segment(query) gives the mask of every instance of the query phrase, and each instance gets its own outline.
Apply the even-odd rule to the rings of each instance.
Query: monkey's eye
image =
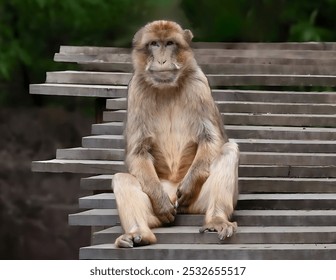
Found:
[[[159,46],[158,42],[156,41],[151,41],[149,45],[151,46],[155,46],[155,47]]]
[[[172,41],[167,41],[166,46],[174,45],[174,42]]]

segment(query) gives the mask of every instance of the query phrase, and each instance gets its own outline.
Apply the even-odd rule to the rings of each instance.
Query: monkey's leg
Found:
[[[112,186],[116,199],[120,220],[125,233],[115,240],[115,245],[118,247],[129,247],[152,244],[156,242],[156,238],[150,228],[160,226],[160,221],[154,215],[151,203],[149,197],[143,192],[140,184],[134,176],[126,173],[118,173],[113,176],[113,181]]]
[[[205,221],[204,225],[200,230],[200,232],[211,231],[217,231],[220,239],[232,236],[237,227],[237,222],[230,222],[230,219],[236,205],[238,197],[238,174],[239,152],[237,144],[230,142],[223,145],[223,149],[221,154],[212,164],[210,170],[210,175],[202,187],[200,194],[195,203],[190,207],[189,211],[194,212],[205,213]]]

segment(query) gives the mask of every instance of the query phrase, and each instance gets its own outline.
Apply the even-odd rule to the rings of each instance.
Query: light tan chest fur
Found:
[[[157,118],[154,117],[151,127],[152,135],[154,144],[151,153],[154,159],[154,165],[160,178],[169,180],[176,183],[182,180],[189,168],[195,156],[197,148],[197,120],[191,118],[192,110],[188,105],[186,101],[178,99],[163,99],[158,98],[156,108]]]

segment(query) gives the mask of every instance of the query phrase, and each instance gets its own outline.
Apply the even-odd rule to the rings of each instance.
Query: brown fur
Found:
[[[229,222],[237,197],[238,164],[239,152],[236,144],[229,142],[224,130],[220,114],[213,100],[207,79],[196,62],[189,44],[192,38],[191,31],[182,29],[177,23],[166,21],[158,21],[147,24],[134,35],[132,56],[134,68],[134,75],[129,85],[127,123],[125,132],[126,140],[126,162],[129,174],[115,174],[113,185],[122,224],[126,233],[116,240],[116,245],[120,247],[129,247],[154,243],[156,239],[149,229],[164,223],[169,223],[173,221],[177,212],[206,213],[205,225],[201,230],[217,230],[221,239],[232,235],[237,225]]]

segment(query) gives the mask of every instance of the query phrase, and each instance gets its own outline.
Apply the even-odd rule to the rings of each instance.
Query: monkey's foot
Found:
[[[115,244],[117,247],[124,248],[131,248],[137,246],[143,246],[151,244],[156,243],[156,238],[154,234],[150,231],[145,231],[143,232],[139,231],[135,231],[137,232],[130,233],[126,233],[120,236],[116,239]]]
[[[199,231],[200,233],[209,232],[218,232],[218,236],[220,240],[223,240],[232,236],[236,230],[237,228],[237,223],[235,222],[230,222],[220,217],[214,217],[209,221],[211,222],[206,223]]]

